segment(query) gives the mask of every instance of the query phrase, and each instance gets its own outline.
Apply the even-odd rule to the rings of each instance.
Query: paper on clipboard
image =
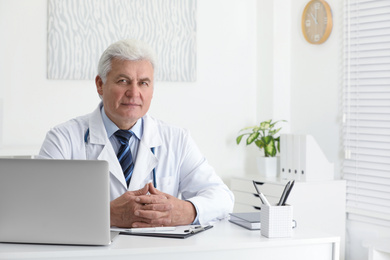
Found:
[[[120,234],[125,235],[146,236],[157,237],[176,238],[183,239],[204,231],[209,229],[213,227],[212,225],[188,225],[184,226],[177,226],[172,230],[167,229],[163,230],[152,230],[149,232],[143,230],[140,232],[135,231],[133,228],[131,232],[121,231],[120,230]],[[113,231],[114,229],[110,229]]]
[[[146,233],[159,232],[172,231],[176,230],[176,227],[157,227],[139,228],[123,228],[111,227],[111,231],[121,232],[126,233],[142,233],[140,232]]]

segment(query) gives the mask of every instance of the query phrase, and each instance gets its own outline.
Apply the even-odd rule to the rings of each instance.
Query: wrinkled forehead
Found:
[[[127,77],[131,79],[137,78],[137,79],[141,78],[148,79],[152,82],[154,77],[154,69],[152,63],[148,60],[144,59],[136,60],[132,60],[113,58],[111,61],[110,72],[109,70],[108,75],[113,76],[119,76]]]

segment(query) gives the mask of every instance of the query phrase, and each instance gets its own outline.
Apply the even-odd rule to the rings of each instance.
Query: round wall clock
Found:
[[[333,23],[332,20],[332,14],[331,9],[329,5],[326,1],[322,0],[310,0],[305,7],[302,16],[302,31],[305,38],[309,43],[314,44],[320,44],[326,41],[330,35],[332,28]]]

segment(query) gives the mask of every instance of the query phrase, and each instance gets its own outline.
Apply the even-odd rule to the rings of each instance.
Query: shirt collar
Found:
[[[119,130],[118,126],[109,119],[105,112],[104,107],[105,106],[102,106],[101,111],[103,123],[105,127],[107,134],[108,138],[112,138],[111,137],[117,130]],[[141,139],[143,132],[143,118],[139,118],[141,119],[138,119],[135,125],[130,129],[139,140]]]

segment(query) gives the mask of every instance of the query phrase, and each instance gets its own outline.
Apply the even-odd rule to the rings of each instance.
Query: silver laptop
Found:
[[[109,170],[107,161],[65,160],[21,159],[0,159],[0,242],[60,244],[106,245],[111,243],[110,220]]]

